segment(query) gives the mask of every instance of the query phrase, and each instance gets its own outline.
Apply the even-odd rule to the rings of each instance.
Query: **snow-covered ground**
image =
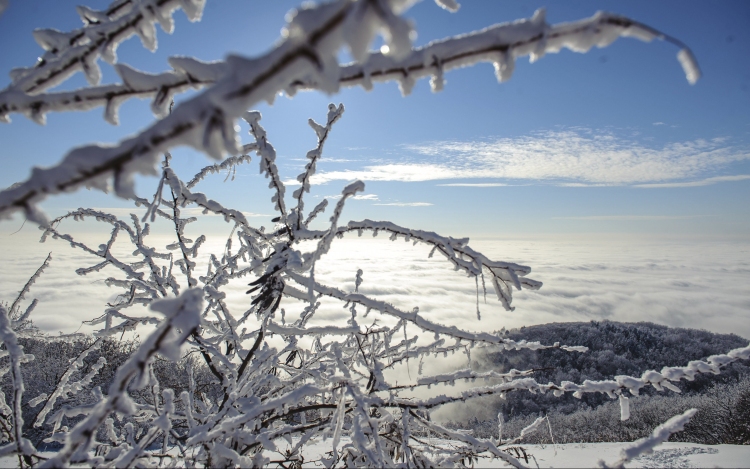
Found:
[[[664,443],[656,449],[649,455],[642,455],[624,466],[630,468],[689,468],[693,467],[700,468],[716,467],[725,468],[745,468],[750,467],[750,446],[728,445],[705,445],[686,443]],[[618,460],[620,451],[628,443],[584,443],[559,445],[555,447],[548,445],[524,445],[525,449],[534,456],[540,468],[563,468],[596,467],[599,460],[603,459],[606,463],[612,463]],[[502,467],[499,465],[492,465],[488,467]]]
[[[626,464],[625,468],[750,468],[750,445],[706,445],[687,443],[664,443],[656,448],[652,454],[643,455]],[[632,443],[572,443],[557,445],[520,445],[530,457],[528,463],[520,460],[530,468],[590,468],[599,467],[599,460],[611,465],[620,459],[620,451]],[[332,439],[323,440],[313,442],[302,452],[306,462],[303,467],[323,467],[321,463],[313,461],[331,450]],[[498,459],[482,459],[474,466],[485,468],[503,468],[509,466]],[[18,467],[18,458],[11,456],[0,457],[0,467]],[[285,440],[278,440],[277,447],[281,453],[289,447]],[[277,453],[267,452],[266,456],[273,460],[284,459]],[[338,449],[350,442],[343,437]],[[270,467],[278,467],[274,463]]]
[[[625,464],[625,468],[750,468],[750,445],[706,445],[687,443],[664,443],[656,448],[652,454],[641,456],[630,462]],[[598,461],[602,460],[611,465],[620,459],[620,451],[633,443],[575,443],[556,445],[520,445],[531,456],[526,464],[530,467],[549,468],[578,468],[599,467]],[[311,444],[302,454],[310,462],[311,457],[331,451],[332,439]],[[510,467],[498,459],[483,459],[476,463],[474,467],[493,468]],[[287,446],[281,443],[277,449],[283,451]],[[311,464],[308,467],[323,467]],[[349,442],[342,440],[342,445]],[[272,459],[276,459],[273,455],[269,454]]]

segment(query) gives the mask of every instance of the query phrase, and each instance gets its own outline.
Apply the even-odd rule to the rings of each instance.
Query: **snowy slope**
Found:
[[[704,445],[688,443],[663,443],[652,454],[641,456],[626,464],[626,468],[750,468],[750,446],[732,445]],[[531,467],[548,468],[576,468],[599,467],[599,460],[611,464],[619,459],[621,450],[633,443],[580,443],[582,444],[543,445],[521,445],[530,456],[527,465]],[[314,460],[332,450],[332,438],[325,441],[312,442],[303,453],[306,462],[303,467],[322,467],[321,463]],[[284,439],[276,441],[279,453],[266,453],[271,460],[284,460],[280,455],[290,446]],[[499,460],[482,459],[474,467],[491,468],[509,467]],[[17,458],[10,456],[0,457],[0,467],[19,467]],[[342,438],[338,449],[349,443],[348,438]],[[431,439],[432,444],[441,444],[441,440]]]
[[[663,443],[652,454],[640,456],[630,463],[625,464],[625,468],[704,468],[708,467],[731,468],[750,468],[750,446],[730,445],[704,445],[688,443]],[[599,467],[598,461],[603,460],[610,465],[619,459],[621,450],[633,443],[580,443],[582,444],[544,445],[521,445],[530,456],[528,466],[543,468],[576,468]],[[308,462],[316,454],[322,454],[331,450],[332,439],[314,444],[303,454]],[[498,468],[509,467],[499,460],[485,459],[475,463],[475,467]],[[278,449],[283,451],[286,445],[279,445]],[[349,442],[343,439],[339,447]],[[309,467],[317,467],[311,462]]]

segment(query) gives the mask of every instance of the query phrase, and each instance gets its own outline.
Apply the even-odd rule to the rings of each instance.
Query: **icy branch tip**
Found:
[[[250,125],[258,124],[256,123],[261,120],[261,113],[258,111],[247,111],[243,114],[242,118]]]
[[[359,192],[363,192],[365,189],[365,183],[360,180],[358,180],[345,187],[341,194],[345,196],[349,196],[354,195]]]
[[[194,288],[185,292],[180,296],[176,298],[163,299],[152,303],[150,307],[153,311],[159,312],[170,318],[175,317],[182,312],[188,316],[197,316],[199,319],[202,306],[202,290],[199,288]]]
[[[678,52],[677,57],[682,67],[688,81],[692,85],[694,85],[702,75],[700,68],[691,50],[687,48],[683,48]]]
[[[611,467],[617,467],[622,468],[626,462],[630,461],[643,454],[651,453],[656,446],[668,440],[672,434],[682,431],[684,427],[697,412],[697,409],[690,409],[679,415],[676,415],[654,429],[651,435],[636,441],[629,447],[621,450],[621,459]],[[601,461],[600,461],[600,467],[609,467]]]
[[[454,13],[458,11],[460,7],[460,4],[455,0],[435,0],[436,4],[442,8],[451,12]]]

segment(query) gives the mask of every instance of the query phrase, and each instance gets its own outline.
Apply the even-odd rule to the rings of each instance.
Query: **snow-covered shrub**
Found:
[[[372,87],[373,82],[396,80],[407,95],[417,78],[430,77],[434,91],[442,89],[444,72],[481,62],[493,63],[499,81],[510,79],[516,58],[528,55],[532,61],[564,48],[582,52],[607,45],[621,36],[668,40],[681,46],[679,59],[691,83],[700,75],[690,52],[683,44],[633,20],[604,12],[574,23],[548,25],[542,9],[531,18],[412,48],[410,23],[399,15],[413,3],[407,0],[341,0],[302,8],[291,15],[283,37],[269,53],[252,59],[233,56],[224,62],[203,63],[187,56],[170,59],[172,70],[154,76],[116,62],[121,84],[100,85],[99,58],[115,64],[117,44],[136,34],[148,48],[156,47],[156,23],[171,33],[173,12],[181,8],[191,20],[199,20],[205,0],[116,0],[103,12],[78,7],[85,26],[69,33],[40,29],[33,33],[46,52],[34,67],[13,70],[11,86],[0,92],[0,120],[18,112],[42,124],[46,113],[104,107],[105,119],[116,124],[118,106],[131,97],[150,97],[157,122],[114,146],[95,145],[74,149],[54,167],[34,170],[30,178],[0,192],[0,217],[20,211],[44,230],[43,238],[57,238],[89,254],[96,264],[76,270],[80,276],[106,268],[119,272],[106,283],[123,291],[91,324],[99,327],[95,340],[72,360],[52,391],[29,399],[28,407],[42,407],[31,425],[48,430],[45,442],[60,444],[51,457],[43,455],[25,435],[23,365],[34,359],[18,344],[29,316],[19,308],[26,290],[9,306],[0,306],[3,373],[9,374],[9,390],[0,403],[1,455],[16,454],[20,465],[63,466],[73,463],[119,467],[153,465],[167,460],[179,465],[227,466],[300,465],[312,441],[326,440],[327,453],[314,455],[324,466],[450,466],[467,464],[479,457],[494,457],[522,467],[510,447],[542,424],[538,420],[514,439],[479,438],[432,423],[428,412],[443,405],[479,396],[514,392],[603,393],[620,400],[623,420],[628,417],[627,391],[636,395],[643,386],[676,389],[672,382],[718,371],[727,364],[750,356],[750,347],[676,367],[598,382],[542,384],[529,377],[534,370],[478,373],[467,368],[443,375],[415,377],[404,385],[389,381],[389,374],[408,360],[430,360],[433,356],[490,344],[509,349],[559,348],[576,354],[585,347],[512,340],[495,333],[469,331],[436,323],[416,310],[406,311],[357,291],[364,274],[356,272],[354,292],[321,283],[315,276],[315,265],[345,233],[366,232],[428,245],[458,270],[493,289],[504,308],[511,309],[512,289],[539,288],[526,266],[489,259],[469,246],[468,239],[456,239],[383,221],[340,221],[347,200],[365,188],[360,180],[345,187],[321,230],[310,224],[328,208],[326,200],[309,210],[304,200],[327,138],[345,108],[331,104],[322,123],[309,121],[317,142],[290,198],[276,168],[276,153],[252,106],[283,91],[290,96],[302,89],[335,93],[342,86]],[[194,188],[210,173],[248,163],[254,152],[270,185],[276,226],[268,232],[252,225],[238,207],[226,207]],[[112,191],[146,209],[146,215],[125,220],[93,209],[79,209],[49,221],[37,205],[44,197],[85,187]],[[105,389],[94,385],[94,378],[107,363],[103,355],[84,372],[87,357],[110,337],[147,326],[154,328],[115,370]],[[197,264],[205,236],[188,234],[193,218],[182,214],[189,205],[219,216],[234,227],[223,251],[211,253],[206,266]],[[210,388],[200,389],[188,364],[186,389],[157,374],[158,367],[187,355],[200,359],[213,377]],[[220,161],[187,180],[173,171],[169,149],[187,144]],[[91,219],[111,226],[110,239],[93,247],[61,231],[61,221]],[[679,431],[694,412],[689,411],[671,419],[623,455],[622,463]],[[323,297],[340,302],[352,315],[345,324],[319,324],[315,316]],[[454,395],[423,396],[421,389],[477,379],[492,382]],[[247,310],[230,309],[226,288],[233,282],[250,282]],[[175,239],[165,247],[152,244],[149,234],[155,220],[172,225]],[[135,174],[160,174],[153,199],[135,194]],[[92,86],[77,91],[48,91],[80,70]],[[243,145],[234,124],[241,117],[250,125],[251,141]],[[385,37],[388,53],[368,51],[376,33]],[[358,63],[339,65],[338,52],[346,45]],[[193,87],[201,91],[171,108],[172,97]],[[423,434],[450,440],[450,445],[423,440]],[[442,7],[457,10],[456,1],[438,0]],[[124,256],[114,247],[123,242],[131,246]],[[77,394],[87,399],[66,405]]]

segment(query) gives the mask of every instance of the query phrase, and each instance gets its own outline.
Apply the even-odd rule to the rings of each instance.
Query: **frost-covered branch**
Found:
[[[305,167],[305,171],[297,176],[297,181],[301,184],[300,188],[294,191],[293,196],[297,201],[296,215],[297,219],[295,228],[298,230],[302,227],[302,212],[304,207],[303,198],[305,193],[310,191],[310,180],[316,170],[317,161],[321,158],[324,144],[333,125],[340,118],[344,111],[344,107],[342,103],[337,107],[331,103],[329,106],[326,125],[322,126],[310,118],[308,122],[316,134],[318,141],[316,148],[308,152],[306,156],[309,161]],[[310,215],[308,219],[314,218],[313,214],[318,210],[319,204]]]
[[[606,465],[602,460],[599,463],[601,467],[623,468],[624,464],[636,458],[642,454],[648,454],[652,452],[654,448],[662,443],[667,441],[672,434],[682,431],[684,427],[697,412],[697,409],[689,409],[683,413],[673,417],[668,420],[654,429],[653,433],[649,436],[638,440],[628,447],[621,451],[621,459],[610,466]]]
[[[651,27],[622,16],[601,12],[588,19],[570,23],[551,25],[545,24],[544,11],[539,9],[531,19],[497,25],[457,37],[443,39],[415,49],[408,57],[399,59],[377,52],[370,52],[362,62],[341,65],[338,78],[338,87],[361,86],[369,91],[375,83],[398,81],[404,94],[408,94],[418,79],[429,77],[432,89],[437,92],[443,89],[445,72],[483,62],[493,63],[499,82],[511,79],[517,57],[531,56],[532,63],[548,53],[555,53],[565,48],[578,52],[586,52],[593,47],[605,47],[619,37],[634,37],[648,42],[656,38],[670,42],[680,47],[678,58],[691,85],[700,78],[700,70],[689,48],[680,41]],[[0,114],[21,113],[42,124],[46,112],[85,110],[105,105],[105,120],[117,124],[117,108],[121,102],[134,97],[141,98],[155,97],[151,108],[159,116],[165,103],[174,95],[191,88],[198,88],[214,84],[231,70],[228,62],[204,63],[188,57],[173,57],[168,60],[174,70],[155,75],[137,71],[125,66],[118,66],[117,70],[123,80],[122,84],[86,88],[74,91],[43,94],[33,96],[17,95],[3,103],[0,95]],[[324,85],[311,76],[291,82],[284,90],[291,96],[299,90],[325,90]]]
[[[27,319],[31,311],[27,309],[27,313],[20,315],[19,307],[21,302],[29,291],[31,287],[41,275],[48,266],[52,257],[50,252],[42,264],[28,280],[8,310],[9,317],[12,323],[20,324],[22,322]]]
[[[620,37],[634,37],[646,42],[658,39],[672,43],[680,48],[678,59],[689,82],[693,84],[700,78],[701,72],[689,48],[682,42],[651,27],[623,16],[600,11],[590,18],[574,22],[552,25],[546,24],[545,9],[539,9],[528,19],[491,26],[482,30],[433,42],[423,47],[415,48],[410,55],[402,59],[376,52],[369,55],[366,61],[342,67],[339,82],[342,87],[361,86],[367,90],[372,89],[374,83],[397,81],[404,95],[408,95],[418,79],[429,77],[432,91],[440,91],[444,87],[444,72],[485,62],[493,64],[498,82],[510,80],[515,68],[515,60],[519,57],[529,56],[532,63],[538,60],[548,53],[557,53],[564,49],[585,53],[594,47],[605,48]],[[287,92],[299,89],[320,89],[320,84],[311,79],[293,82]]]
[[[432,422],[427,421],[409,409],[408,411],[411,417],[418,421],[424,426],[435,432],[444,436],[452,440],[460,441],[469,445],[477,452],[487,452],[493,456],[498,458],[517,468],[526,468],[523,464],[512,456],[502,451],[490,440],[481,440],[464,433],[447,429]]]
[[[257,143],[257,152],[261,158],[260,171],[265,177],[270,179],[269,188],[275,190],[271,200],[275,208],[280,214],[279,221],[285,225],[287,214],[284,200],[285,190],[285,186],[280,177],[275,163],[276,157],[276,150],[267,139],[266,132],[259,122],[261,118],[261,114],[256,111],[252,111],[244,113],[243,118],[250,126],[250,133],[254,136]]]
[[[102,77],[97,62],[100,56],[110,63],[116,63],[116,50],[120,43],[133,35],[138,35],[145,48],[156,50],[156,30],[154,24],[158,22],[165,32],[172,33],[174,26],[172,15],[175,9],[182,8],[192,22],[200,20],[206,0],[115,0],[105,11],[95,11],[83,6],[77,8],[85,27],[66,33],[50,29],[34,30],[34,39],[46,52],[34,66],[28,68],[16,69],[11,73],[12,81],[11,85],[0,93],[0,110],[18,93],[37,94],[63,82],[78,71],[83,71],[89,83],[95,86]],[[0,111],[0,116],[7,113]]]
[[[83,361],[91,352],[97,350],[102,344],[102,339],[96,339],[90,346],[85,348],[70,364],[58,381],[53,392],[45,399],[44,404],[34,420],[33,427],[40,427],[43,423],[47,415],[54,407],[57,400],[66,398],[69,393],[74,392],[80,392],[82,388],[87,385],[89,380],[84,379],[83,382],[70,384],[71,376],[83,366]]]
[[[431,321],[418,314],[418,310],[408,312],[401,310],[386,302],[372,299],[360,293],[347,293],[341,290],[323,285],[293,272],[287,271],[287,276],[299,284],[304,286],[311,285],[315,292],[323,295],[332,297],[346,303],[360,304],[370,310],[378,311],[383,314],[413,323],[421,329],[438,334],[443,334],[463,340],[503,345],[507,349],[519,349],[526,348],[534,350],[552,347],[557,347],[571,351],[586,351],[585,347],[559,346],[545,346],[537,342],[528,342],[524,340],[517,342],[494,334],[483,332],[475,333],[462,330],[454,326],[445,326]],[[284,290],[293,296],[295,296],[294,290]]]
[[[142,244],[142,237],[129,226],[112,215],[90,209],[78,209],[54,220],[44,231],[41,239],[43,243],[48,236],[68,242],[71,247],[80,249],[103,260],[99,263],[89,268],[80,268],[76,270],[77,274],[82,275],[101,270],[110,264],[125,273],[127,278],[126,283],[146,292],[153,298],[168,295],[165,286],[170,279],[161,279],[161,272],[153,258],[169,258],[169,255],[161,254]],[[77,241],[70,235],[61,233],[56,229],[59,222],[70,217],[80,221],[87,217],[93,217],[100,221],[112,224],[113,229],[108,243],[100,245],[98,249],[91,248],[84,243]],[[131,242],[137,247],[136,252],[144,257],[143,263],[130,263],[122,261],[112,253],[111,248],[120,231],[126,231],[130,236]],[[143,274],[137,271],[144,265],[149,265],[154,282],[148,282]],[[107,279],[108,283],[115,284],[121,282],[115,279]]]
[[[458,396],[449,396],[443,395],[424,400],[410,399],[398,399],[389,401],[390,405],[420,408],[425,407],[429,408],[482,396],[525,390],[534,393],[552,391],[555,396],[562,396],[565,392],[570,392],[579,399],[585,393],[603,393],[613,398],[620,398],[619,402],[623,408],[623,420],[627,420],[629,413],[628,401],[622,393],[629,392],[636,396],[643,387],[650,385],[660,391],[665,388],[679,393],[681,391],[671,382],[678,382],[683,379],[691,381],[699,374],[719,374],[722,368],[736,361],[750,359],[750,344],[746,347],[732,350],[726,354],[712,355],[705,360],[696,360],[683,367],[665,367],[659,372],[652,370],[645,371],[640,378],[629,376],[616,376],[614,380],[593,381],[587,380],[580,384],[564,381],[559,385],[551,383],[542,384],[531,378],[515,379],[495,385],[475,388],[463,392]],[[421,379],[421,383],[435,384],[439,381],[452,382],[441,377],[429,379]]]
[[[12,389],[12,402],[11,406],[13,434],[13,442],[7,445],[8,448],[15,448],[15,452],[19,455],[19,463],[23,464],[21,457],[23,455],[25,463],[30,465],[30,460],[27,458],[36,452],[30,441],[23,436],[23,429],[24,423],[21,405],[22,396],[25,390],[23,378],[20,367],[21,363],[26,359],[23,349],[18,343],[17,337],[11,328],[11,324],[8,312],[4,305],[0,304],[0,338],[8,353],[11,363],[10,370]],[[3,449],[0,447],[0,452],[4,453]],[[6,404],[4,398],[2,404]]]
[[[538,290],[543,283],[524,277],[531,272],[531,268],[513,263],[492,261],[468,246],[468,238],[460,239],[441,236],[435,233],[401,227],[391,222],[364,220],[360,222],[351,222],[337,231],[341,234],[354,231],[361,235],[364,230],[372,231],[374,237],[381,231],[390,233],[390,240],[396,240],[398,236],[402,236],[406,241],[420,242],[433,246],[430,256],[436,251],[440,252],[455,268],[475,277],[482,276],[485,270],[490,274],[493,287],[499,299],[506,310],[514,310],[510,305],[512,301],[511,287]],[[311,231],[308,236],[314,237],[321,236]]]
[[[257,145],[253,144],[248,144],[243,147],[243,155],[237,156],[231,156],[220,163],[208,166],[205,167],[194,176],[186,185],[187,189],[191,189],[209,174],[216,173],[226,170],[227,172],[227,180],[231,176],[232,181],[236,172],[236,166],[251,161],[251,157],[245,153],[257,150]]]

